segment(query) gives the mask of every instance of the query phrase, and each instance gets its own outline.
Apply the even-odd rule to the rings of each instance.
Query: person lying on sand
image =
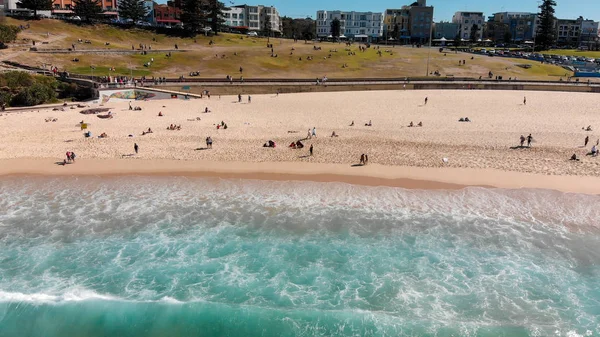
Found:
[[[158,114],[158,117],[162,117],[163,115],[162,111],[161,113],[160,111]]]
[[[338,137],[338,136],[335,131],[333,131],[331,137]]]
[[[276,146],[275,142],[271,140],[270,140],[264,144],[263,147],[275,148]]]
[[[409,127],[414,127],[414,125],[412,121],[411,121],[408,126]]]
[[[417,127],[423,127],[423,123],[421,122],[420,121],[417,125]]]
[[[372,126],[372,122],[370,119],[369,122],[364,125],[367,126],[371,127]]]
[[[350,126],[354,126],[354,121],[352,121],[350,125]]]

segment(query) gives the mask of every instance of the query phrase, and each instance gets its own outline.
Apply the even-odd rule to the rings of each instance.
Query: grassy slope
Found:
[[[578,57],[580,56],[594,58],[600,58],[600,51],[583,51],[568,49],[558,49],[556,50],[544,51],[543,54],[559,55],[572,56]]]
[[[67,54],[47,54],[27,53],[25,57],[19,56],[18,61],[33,65],[51,64],[74,73],[91,74],[90,65],[95,65],[94,75],[102,76],[109,74],[108,67],[116,67],[116,74],[129,75],[131,71],[136,75],[161,76],[174,77],[187,74],[191,71],[201,71],[201,76],[223,78],[227,75],[239,77],[239,66],[244,68],[244,77],[308,78],[323,77],[384,77],[425,76],[428,50],[406,47],[381,47],[382,56],[377,55],[375,50],[371,49],[363,53],[358,51],[358,44],[350,47],[357,56],[348,56],[345,44],[319,43],[323,51],[313,51],[313,44],[282,39],[271,39],[278,57],[273,59],[265,39],[226,34],[211,38],[200,36],[195,39],[173,38],[141,30],[123,30],[108,26],[77,26],[53,20],[30,21],[31,28],[19,36],[40,41],[48,40],[47,33],[55,41],[40,48],[65,48],[74,43],[78,49],[116,49],[131,50],[131,45],[147,44],[154,49],[172,49],[175,44],[187,52],[175,53],[168,59],[163,53],[135,54],[104,54],[96,55],[79,53]],[[441,53],[432,48],[429,70],[439,70],[443,77],[447,75],[474,77],[487,76],[488,70],[508,78],[553,80],[565,75],[566,71],[557,66],[543,65],[533,61],[481,56],[468,54]],[[150,69],[142,65],[153,57],[155,61]],[[92,41],[92,45],[76,43],[78,38]],[[527,69],[518,68],[515,64],[531,64],[533,68]],[[458,66],[458,60],[466,59],[466,66]],[[80,58],[80,63],[70,62],[75,57]],[[21,22],[7,19],[8,23],[21,24]],[[330,49],[337,49],[329,59]],[[313,61],[305,60],[308,55],[313,56]],[[110,42],[111,46],[105,47],[104,42]],[[211,39],[216,43],[208,46]],[[290,56],[291,48],[296,48]],[[346,63],[349,68],[341,68]],[[385,52],[386,48],[394,53]]]

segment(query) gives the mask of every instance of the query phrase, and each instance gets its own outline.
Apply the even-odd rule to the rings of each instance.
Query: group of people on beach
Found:
[[[75,161],[76,155],[73,151],[69,151],[67,152],[66,153],[66,159],[63,160],[63,166],[68,164],[69,163],[74,163]]]
[[[531,147],[531,144],[533,140],[532,134],[530,134],[526,137],[522,135],[520,137],[520,147],[523,148],[526,140],[527,142],[527,147]]]

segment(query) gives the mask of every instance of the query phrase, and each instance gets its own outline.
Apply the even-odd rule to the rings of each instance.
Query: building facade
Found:
[[[465,40],[469,40],[471,37],[471,32],[473,25],[476,25],[478,29],[476,36],[476,40],[480,40],[483,36],[484,24],[485,24],[484,19],[483,12],[456,12],[453,17],[452,22],[459,25],[459,31],[461,39]]]
[[[160,4],[154,3],[153,12],[154,22],[159,25],[170,26],[175,26],[181,23],[181,18],[182,10],[178,7],[172,2],[170,1],[165,4]]]
[[[433,17],[434,7],[426,5],[426,0],[419,0],[411,5],[403,7],[399,9],[386,9],[384,19],[384,34],[387,39],[392,38],[404,42],[423,43],[429,40],[433,22]]]
[[[245,5],[240,5],[238,6],[232,6],[227,10],[224,11],[223,18],[225,20],[224,24],[234,30],[249,31],[266,31],[265,28],[269,28],[272,33],[276,35],[281,33],[281,19],[278,11],[275,7],[259,5],[255,6]],[[267,23],[270,27],[264,27]]]
[[[405,6],[400,9],[386,9],[384,17],[384,37],[389,40],[390,38],[396,40],[400,40],[405,41],[410,39],[410,12],[409,7]]]
[[[459,29],[459,25],[455,23],[447,22],[439,22],[434,24],[434,36],[433,34],[434,39],[439,39],[444,38],[447,40],[454,40],[458,33]]]
[[[54,0],[52,8],[52,14],[58,16],[69,16],[74,15],[74,11],[75,3],[73,0]],[[101,15],[115,18],[118,16],[117,9],[117,0],[100,0],[100,3],[102,6],[103,11]]]
[[[383,13],[377,12],[361,12],[331,11],[322,10],[317,11],[316,22],[317,37],[322,38],[326,38],[332,35],[331,24],[337,18],[340,22],[340,36],[359,41],[370,42],[380,40],[383,36],[383,31],[384,17]]]
[[[493,38],[488,36],[491,40],[497,41],[501,40],[506,43],[514,42],[516,43],[533,40],[536,36],[537,28],[539,25],[538,13],[518,12],[501,12],[499,13],[494,13],[490,18],[487,24],[491,23],[497,29],[490,29],[497,34],[493,34]],[[504,41],[505,37],[510,33],[511,41]]]
[[[556,19],[556,28],[557,44],[574,46],[577,45],[580,39],[581,27],[584,20],[581,16],[577,19]]]
[[[600,22],[595,21],[591,20],[584,20],[581,25],[580,41],[578,45],[587,47],[591,50],[596,49],[600,41]]]
[[[433,14],[434,10],[432,6],[410,6],[410,30],[411,42],[416,43],[424,43],[428,41],[432,33],[433,25]],[[424,0],[422,3],[424,4]]]

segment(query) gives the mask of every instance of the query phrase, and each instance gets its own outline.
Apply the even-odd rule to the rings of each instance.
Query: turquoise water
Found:
[[[460,191],[410,191],[393,188],[360,187],[334,183],[270,182],[189,178],[25,178],[0,179],[0,336],[532,336],[600,336],[600,254],[599,197],[538,190],[509,191],[474,188]]]

